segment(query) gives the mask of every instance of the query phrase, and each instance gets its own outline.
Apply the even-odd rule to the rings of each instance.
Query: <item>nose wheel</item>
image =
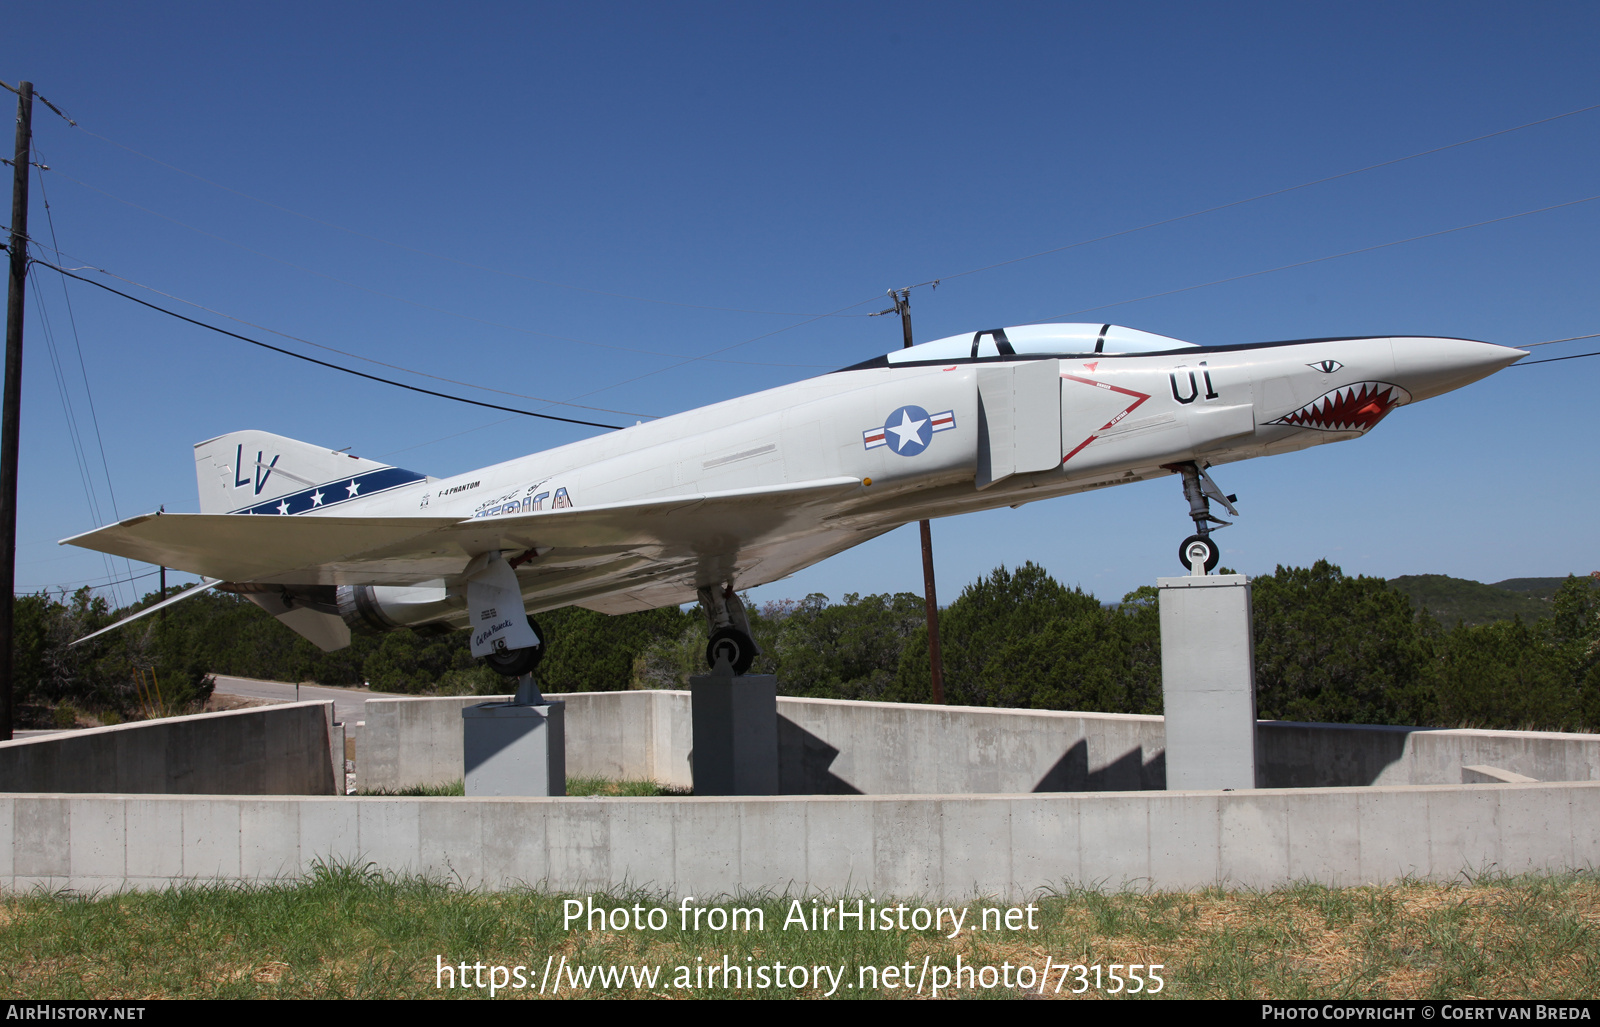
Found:
[[[1180,560],[1185,568],[1192,573],[1195,566],[1199,566],[1208,573],[1215,569],[1220,559],[1220,550],[1216,543],[1206,535],[1195,534],[1185,539],[1180,546]]]
[[[1215,569],[1220,559],[1220,547],[1209,537],[1214,528],[1230,526],[1231,522],[1223,521],[1211,513],[1210,502],[1214,498],[1234,517],[1240,516],[1234,505],[1238,496],[1223,494],[1206,472],[1193,462],[1167,466],[1182,476],[1183,490],[1190,507],[1189,514],[1195,525],[1196,533],[1183,540],[1179,549],[1180,561],[1185,570],[1191,573],[1208,573]]]

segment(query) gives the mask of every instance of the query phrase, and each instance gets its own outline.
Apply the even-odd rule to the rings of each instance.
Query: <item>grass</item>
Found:
[[[530,890],[484,894],[418,878],[393,878],[361,865],[320,865],[306,881],[245,887],[198,885],[156,893],[124,893],[88,898],[46,893],[0,898],[0,993],[25,998],[399,998],[480,996],[483,991],[436,990],[437,960],[527,967],[536,985],[548,958],[574,965],[662,966],[666,975],[652,987],[567,985],[563,993],[590,997],[818,995],[823,989],[733,991],[673,986],[674,968],[732,965],[845,966],[844,982],[857,983],[860,966],[968,964],[1133,963],[1163,963],[1164,998],[1595,998],[1600,995],[1600,877],[1589,875],[1524,877],[1453,886],[1414,882],[1385,887],[1332,889],[1308,884],[1274,892],[1112,893],[1070,889],[1036,899],[1038,931],[962,932],[954,941],[933,930],[782,930],[790,899],[772,896],[711,901],[764,910],[765,931],[680,929],[677,902],[639,891],[596,896],[596,906],[667,910],[665,930],[563,928],[563,895]],[[908,991],[883,987],[839,990],[841,997],[904,996]],[[998,985],[959,994],[1011,998],[1019,991]],[[1077,985],[1070,975],[1060,997]]]

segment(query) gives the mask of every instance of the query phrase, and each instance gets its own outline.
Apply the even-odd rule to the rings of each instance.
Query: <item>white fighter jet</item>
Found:
[[[758,651],[734,590],[774,581],[911,521],[1024,503],[1168,474],[1180,477],[1194,530],[1178,549],[1185,570],[1204,572],[1217,564],[1212,500],[1236,517],[1235,500],[1212,483],[1207,467],[1361,436],[1397,407],[1461,387],[1525,357],[1525,351],[1477,341],[1427,337],[1334,338],[1205,347],[1109,324],[1046,324],[980,331],[923,343],[821,376],[679,414],[452,477],[435,478],[260,431],[225,434],[194,447],[201,512],[144,514],[64,542],[200,575],[207,586],[243,594],[325,650],[348,646],[351,630],[469,629],[473,654],[510,677],[531,671],[544,647],[532,613],[573,604],[613,615],[699,600],[711,624],[708,664],[721,657],[742,673]]]

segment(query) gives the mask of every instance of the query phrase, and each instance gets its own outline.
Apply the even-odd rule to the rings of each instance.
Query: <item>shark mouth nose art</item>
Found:
[[[1398,385],[1374,381],[1366,381],[1345,386],[1327,393],[1297,410],[1270,422],[1327,431],[1366,431],[1374,426],[1395,407],[1410,402],[1411,395]]]

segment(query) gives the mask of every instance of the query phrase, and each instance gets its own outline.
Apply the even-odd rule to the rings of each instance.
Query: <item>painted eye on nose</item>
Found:
[[[1308,366],[1325,374],[1330,374],[1335,372],[1343,367],[1342,363],[1336,360],[1329,359],[1308,364]]]

